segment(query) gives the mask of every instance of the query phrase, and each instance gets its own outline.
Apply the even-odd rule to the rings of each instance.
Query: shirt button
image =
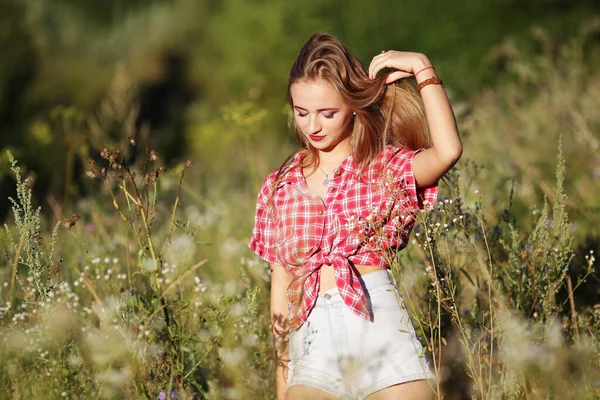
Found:
[[[336,190],[336,188],[335,187],[331,187],[330,190],[332,192]]]
[[[334,175],[335,177],[339,177],[341,175],[341,171],[339,170],[337,170]]]
[[[328,300],[331,299],[332,295],[331,297],[331,294],[327,293],[323,295],[324,299]]]
[[[323,215],[323,210],[319,210],[318,213],[319,215]]]

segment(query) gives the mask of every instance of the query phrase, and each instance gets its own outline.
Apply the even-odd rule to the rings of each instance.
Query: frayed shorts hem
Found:
[[[286,393],[292,386],[301,385],[305,385],[310,387],[315,388],[337,397],[341,399],[346,395],[346,392],[341,390],[336,390],[334,385],[324,380],[317,378],[314,376],[306,377],[302,377],[296,376],[286,385]]]
[[[421,373],[399,377],[393,377],[377,383],[366,389],[357,394],[358,399],[363,399],[372,394],[376,392],[387,388],[395,385],[407,383],[415,381],[424,380],[435,380],[434,377],[427,374]]]
[[[308,371],[312,376],[294,376],[287,385],[286,391],[296,385],[305,385],[325,392],[341,399],[346,399],[347,391],[335,388],[336,385],[324,379],[319,378],[315,376],[314,371]],[[423,373],[388,378],[373,385],[356,394],[356,398],[362,400],[374,393],[392,386],[421,380],[436,380],[433,376]]]

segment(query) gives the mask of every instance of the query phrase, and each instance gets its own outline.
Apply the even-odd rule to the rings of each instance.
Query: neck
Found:
[[[319,165],[322,167],[335,167],[339,166],[342,162],[350,156],[352,152],[349,142],[341,142],[334,148],[330,150],[318,150]]]

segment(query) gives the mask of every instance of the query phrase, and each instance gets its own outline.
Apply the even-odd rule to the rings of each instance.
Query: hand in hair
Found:
[[[429,60],[424,54],[412,52],[395,51],[391,50],[379,54],[374,57],[369,66],[369,78],[374,79],[377,75],[377,74],[385,68],[388,68],[393,70],[388,76],[385,83],[391,83],[397,80],[414,75],[424,68],[432,66],[431,62]]]

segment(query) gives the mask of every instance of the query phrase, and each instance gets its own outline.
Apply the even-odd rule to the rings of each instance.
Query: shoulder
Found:
[[[382,152],[381,155],[386,162],[389,162],[393,160],[404,161],[408,161],[412,159],[418,150],[412,150],[408,148],[401,146],[391,145],[387,145]]]
[[[263,181],[260,188],[259,197],[262,196],[268,197],[273,192],[280,182],[287,179],[300,164],[303,158],[303,154],[299,151],[290,157],[290,161],[279,168],[269,173]]]
[[[412,164],[412,160],[414,156],[419,150],[412,150],[402,146],[392,145],[388,145],[378,154],[377,154],[369,165],[369,169],[376,170],[397,169],[402,168],[408,164]]]

